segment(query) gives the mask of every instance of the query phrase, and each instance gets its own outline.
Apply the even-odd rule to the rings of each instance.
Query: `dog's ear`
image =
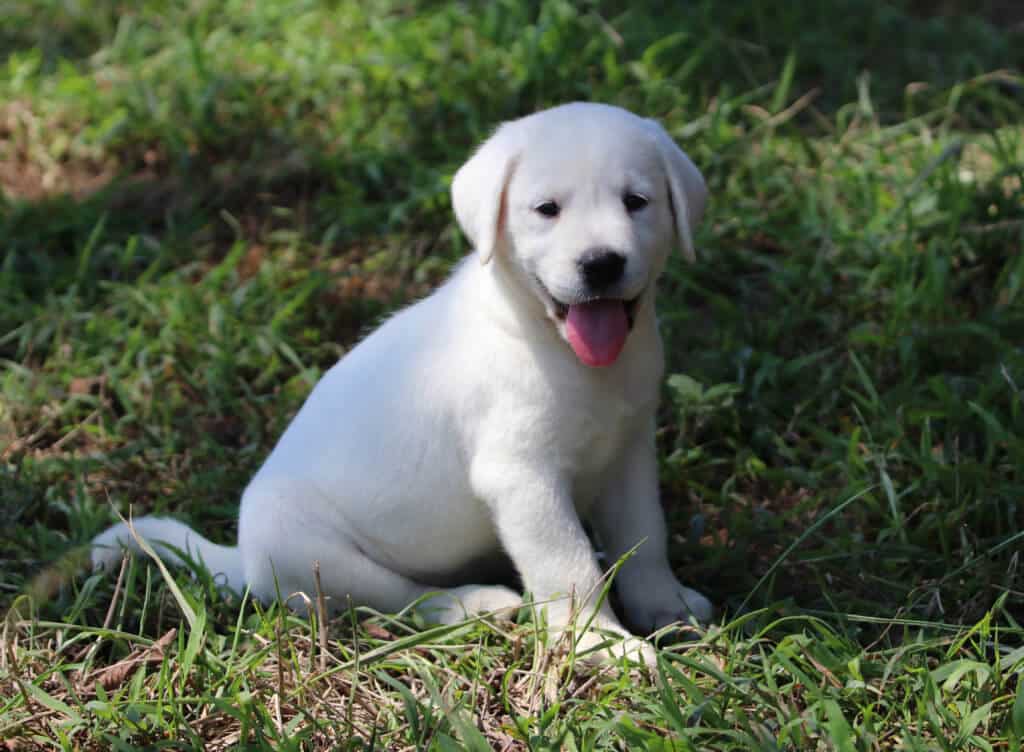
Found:
[[[451,189],[453,206],[458,222],[478,253],[482,264],[487,264],[503,239],[503,227],[506,212],[505,193],[519,154],[519,139],[515,122],[502,125],[457,172],[453,180]]]
[[[646,120],[653,133],[661,156],[669,187],[678,241],[687,260],[693,263],[696,259],[692,230],[699,224],[704,212],[708,195],[706,186],[703,176],[691,160],[677,145],[657,121]]]

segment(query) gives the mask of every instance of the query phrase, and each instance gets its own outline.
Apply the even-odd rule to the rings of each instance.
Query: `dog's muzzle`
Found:
[[[538,277],[536,281],[546,297],[547,309],[559,330],[581,362],[592,367],[611,366],[617,359],[634,324],[635,316],[642,293],[630,299],[608,296],[583,296],[569,303],[556,299]]]

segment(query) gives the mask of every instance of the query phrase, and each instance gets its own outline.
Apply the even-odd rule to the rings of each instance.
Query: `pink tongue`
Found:
[[[628,333],[628,322],[625,306],[622,301],[605,299],[570,306],[566,319],[566,328],[569,342],[578,358],[587,366],[606,366],[614,363],[621,351]]]

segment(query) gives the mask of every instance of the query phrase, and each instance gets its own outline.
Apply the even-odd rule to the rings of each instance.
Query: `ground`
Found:
[[[0,491],[0,607],[5,615],[0,670],[0,739],[8,748],[129,749],[164,743],[190,748],[518,749],[1017,750],[1024,736],[1024,592],[1018,557],[1024,537],[1024,127],[1024,25],[1014,2],[680,3],[678,9],[613,2],[329,2],[31,3],[0,3]],[[388,312],[431,289],[468,249],[452,218],[447,190],[454,170],[498,122],[573,98],[612,102],[660,119],[708,177],[711,200],[694,267],[674,257],[658,297],[670,364],[658,434],[673,562],[683,580],[711,595],[721,614],[685,642],[665,643],[655,672],[620,666],[588,672],[540,636],[532,617],[436,629],[408,617],[356,612],[329,623],[222,597],[208,576],[171,573],[132,559],[118,576],[92,576],[82,568],[84,544],[120,514],[172,513],[222,541],[233,541],[238,495],[321,373]]]

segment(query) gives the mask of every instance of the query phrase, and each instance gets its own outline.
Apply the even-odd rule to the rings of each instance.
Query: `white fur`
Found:
[[[629,636],[607,604],[597,605],[602,572],[581,520],[588,519],[611,563],[642,542],[618,574],[617,585],[628,623],[649,631],[688,617],[710,618],[709,601],[679,583],[667,563],[665,525],[659,504],[654,419],[663,372],[663,355],[654,312],[654,283],[673,244],[693,258],[691,231],[703,211],[706,195],[701,175],[658,124],[610,106],[576,102],[504,124],[456,174],[452,188],[456,217],[477,249],[434,294],[396,314],[326,373],[247,488],[241,503],[237,548],[216,546],[172,519],[146,518],[134,521],[140,535],[183,549],[226,578],[229,587],[266,599],[296,591],[314,592],[312,562],[319,560],[323,589],[337,607],[352,603],[394,612],[427,595],[421,607],[443,622],[520,604],[520,596],[508,588],[474,584],[510,558],[526,589],[547,606],[549,623],[558,629],[571,623],[570,593],[586,620],[597,606],[595,626],[627,638],[616,650],[651,660],[651,647]],[[567,303],[586,299],[576,260],[593,247],[612,248],[627,258],[625,274],[614,294],[628,300],[640,294],[633,327],[618,361],[606,368],[588,368],[571,351],[551,296]],[[97,567],[119,558],[116,544],[134,546],[124,524],[98,535],[92,557]],[[651,204],[633,215],[623,210],[622,195],[628,190],[643,193]],[[562,213],[554,220],[534,210],[544,200],[558,200]],[[602,639],[590,632],[580,636],[586,648]]]

